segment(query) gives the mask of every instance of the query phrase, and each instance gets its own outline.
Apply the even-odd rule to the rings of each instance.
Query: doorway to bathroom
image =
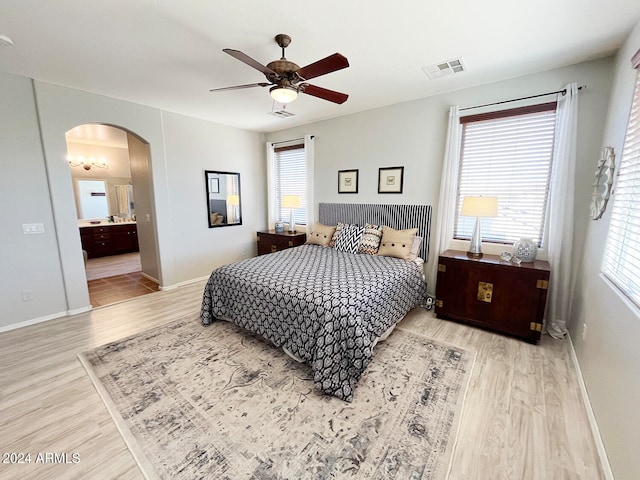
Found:
[[[72,178],[78,223],[83,252],[90,302],[94,308],[122,301],[158,290],[156,245],[155,230],[151,213],[153,202],[150,169],[150,157],[148,144],[127,130],[114,126],[99,124],[83,124],[66,132],[67,157]]]

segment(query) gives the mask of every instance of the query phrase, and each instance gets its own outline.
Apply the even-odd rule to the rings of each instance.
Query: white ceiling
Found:
[[[66,140],[67,142],[117,148],[128,149],[128,143],[126,131],[114,127],[98,124],[84,124],[69,130],[66,134]]]
[[[12,38],[14,47],[0,47],[0,70],[250,130],[272,131],[396,103],[606,56],[616,51],[640,16],[640,0],[393,0],[341,0],[269,2],[262,0],[211,1],[197,0],[0,0],[0,33]],[[222,52],[223,48],[238,49],[263,64],[280,58],[280,50],[273,40],[276,33],[288,33],[293,39],[285,55],[301,67],[338,51],[349,59],[350,68],[313,79],[310,83],[351,95],[341,106],[304,94],[286,108],[296,116],[285,119],[266,114],[274,107],[266,88],[211,93],[208,89],[265,81],[263,74]],[[464,59],[468,72],[430,81],[421,68],[458,57]]]

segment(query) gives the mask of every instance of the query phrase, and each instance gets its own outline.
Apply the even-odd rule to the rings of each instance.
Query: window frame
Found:
[[[296,225],[300,225],[302,230],[308,230],[314,221],[313,200],[314,202],[313,186],[314,144],[314,136],[305,134],[304,138],[300,138],[286,141],[276,142],[266,142],[267,158],[267,172],[268,180],[267,184],[268,204],[268,214],[269,228],[273,229],[276,222],[289,222],[290,214],[289,210],[284,211],[278,208],[281,200],[282,194],[280,196],[280,201],[276,198],[278,178],[276,151],[284,151],[302,148],[304,152],[305,166],[305,190],[301,197],[302,203],[300,209],[304,209],[306,219],[306,223],[295,221]],[[284,195],[295,194],[301,193],[288,192],[284,192]]]
[[[453,236],[451,244],[452,248],[464,250],[470,238],[475,219],[467,219],[460,214],[462,199],[463,195],[474,195],[501,196],[489,190],[472,193],[461,192],[461,185],[463,181],[463,171],[466,125],[473,123],[505,119],[537,113],[554,112],[553,119],[553,130],[550,143],[547,139],[546,152],[548,158],[545,170],[546,181],[543,206],[540,221],[538,244],[541,249],[542,257],[546,256],[546,248],[548,229],[550,192],[554,150],[557,126],[556,121],[557,101],[531,104],[524,106],[476,114],[461,116],[459,120],[460,124],[460,142],[458,160],[459,164],[456,191],[456,200],[455,215],[453,221]],[[501,241],[483,236],[483,247],[487,253],[499,253],[507,245],[512,245],[514,240],[508,237],[516,235],[512,232],[507,232],[508,240]],[[468,236],[464,236],[464,222],[470,231]],[[505,214],[500,212],[501,206],[499,200],[499,218],[505,218]],[[484,222],[493,221],[490,219],[485,219]],[[520,234],[520,238],[527,235]]]
[[[635,226],[631,220],[640,215],[640,207],[637,201],[640,191],[640,137],[640,49],[632,59],[632,66],[636,71],[636,75],[620,158],[618,164],[611,196],[610,207],[607,215],[609,219],[602,259],[601,272],[608,281],[637,307],[640,307],[640,275],[636,273],[640,268],[640,244],[637,240],[639,234],[640,222],[636,221]],[[630,227],[636,229],[635,233],[629,232]]]

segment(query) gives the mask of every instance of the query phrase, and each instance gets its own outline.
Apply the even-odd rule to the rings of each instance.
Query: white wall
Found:
[[[260,145],[261,135],[182,116],[167,114],[153,108],[41,82],[29,79],[0,72],[1,164],[3,181],[0,229],[1,235],[1,307],[0,328],[82,311],[89,307],[89,302],[71,176],[66,158],[67,149],[65,133],[76,126],[88,123],[103,123],[130,130],[150,144],[151,172],[154,200],[152,218],[157,235],[157,255],[161,269],[158,275],[163,287],[167,288],[204,276],[214,266],[252,253],[256,230],[266,227],[265,193],[263,184],[264,170]],[[214,229],[191,227],[189,217],[199,211],[198,226],[205,222],[206,195],[193,194],[195,188],[204,188],[203,164],[212,169],[225,168],[242,173],[243,212],[247,221],[246,226]],[[26,236],[22,234],[22,223],[44,223],[45,234]],[[32,290],[33,301],[24,302],[21,295],[22,290]],[[179,234],[179,228],[188,230],[188,235]]]
[[[172,240],[175,245],[176,279],[177,283],[208,275],[214,267],[242,258],[256,255],[256,232],[265,228],[267,211],[265,207],[266,191],[266,163],[263,159],[263,145],[258,134],[229,127],[222,126],[172,113],[163,113],[163,122],[165,130],[165,149],[167,157],[177,160],[168,164],[168,176],[171,180],[168,193],[171,199],[171,216],[173,220]],[[242,224],[209,229],[205,184],[205,170],[213,170],[240,173],[242,213]]]
[[[636,479],[640,470],[640,415],[638,411],[640,400],[640,310],[629,302],[600,273],[604,245],[610,219],[609,207],[600,220],[589,222],[586,232],[585,247],[578,276],[572,323],[572,337],[585,382],[614,476],[618,480]],[[630,58],[640,47],[640,23],[638,23],[617,55],[615,67],[612,71],[613,87],[601,146],[613,146],[617,155],[616,162],[618,167],[638,71],[631,68]],[[587,327],[587,334],[582,338],[583,324]]]
[[[593,172],[599,153],[604,121],[602,112],[606,111],[611,82],[612,59],[608,58],[579,64],[500,82],[435,96],[267,134],[267,141],[281,141],[311,134],[316,135],[315,178],[315,202],[382,203],[429,204],[435,208],[431,229],[435,229],[449,106],[458,104],[461,108],[561,89],[571,81],[588,87],[580,93],[579,102],[578,162],[576,184],[576,237],[574,255],[578,260],[586,227]],[[378,167],[405,166],[403,195],[377,194]],[[337,194],[337,172],[342,169],[359,169],[359,194]],[[435,277],[428,280],[429,291],[434,291]],[[296,101],[320,101],[304,97]],[[478,113],[483,110],[473,110],[468,113]],[[432,247],[430,259],[434,258]],[[519,104],[508,104],[508,108]]]
[[[62,280],[60,258],[58,253],[52,207],[47,185],[47,177],[40,140],[31,79],[0,72],[0,169],[2,173],[2,187],[0,191],[0,329],[12,323],[37,318],[59,316],[66,313],[67,307]],[[43,223],[44,233],[36,235],[24,235],[22,226],[26,223]],[[22,291],[30,291],[32,299],[24,302]]]

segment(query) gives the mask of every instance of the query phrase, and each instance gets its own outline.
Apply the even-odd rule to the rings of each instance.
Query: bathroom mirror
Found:
[[[78,219],[100,219],[109,216],[109,211],[106,184],[105,180],[84,180],[76,179],[76,203],[78,211]]]
[[[240,178],[240,173],[206,170],[205,175],[208,221],[209,228],[237,225],[242,225]]]

